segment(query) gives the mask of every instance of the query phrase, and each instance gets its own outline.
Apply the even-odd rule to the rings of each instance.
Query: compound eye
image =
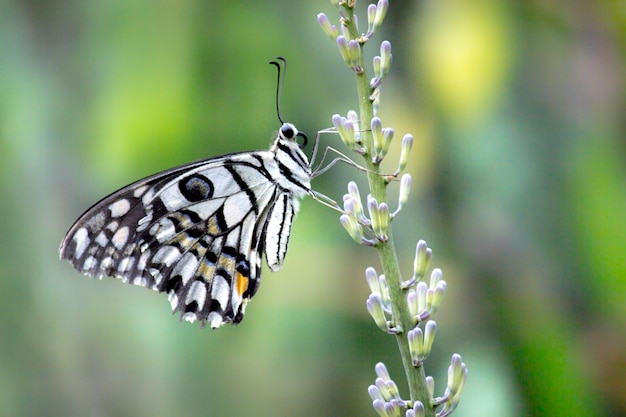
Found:
[[[280,131],[280,135],[285,139],[290,140],[294,139],[297,135],[298,133],[296,127],[289,123],[285,123],[281,126]]]

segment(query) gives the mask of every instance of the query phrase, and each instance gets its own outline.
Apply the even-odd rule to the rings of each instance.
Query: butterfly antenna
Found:
[[[279,56],[274,60],[270,61],[269,64],[276,65],[278,72],[277,77],[276,100],[276,108],[279,121],[284,124],[281,114],[280,109],[280,97],[282,94],[282,87],[284,83],[284,75],[286,71],[286,67],[287,63],[284,57]],[[281,72],[281,65],[278,61],[282,61],[282,75]]]
[[[273,60],[268,63],[274,65],[278,68],[276,95],[276,108],[279,121],[283,124],[285,123],[283,120],[280,109],[280,98],[282,94],[282,90],[284,83],[284,78],[285,76],[287,63],[285,57],[278,56],[275,61]],[[300,148],[307,146],[308,139],[306,135],[299,131],[296,135],[302,138],[302,143],[299,144]],[[280,63],[277,61],[282,61],[282,68]]]

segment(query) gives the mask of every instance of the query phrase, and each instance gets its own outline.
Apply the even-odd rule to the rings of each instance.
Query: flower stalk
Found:
[[[372,61],[374,76],[369,80],[362,49],[382,24],[389,5],[387,0],[379,0],[377,4],[370,4],[367,9],[367,31],[364,35],[359,32],[355,10],[356,0],[333,0],[340,15],[339,30],[324,13],[318,15],[318,21],[322,29],[335,43],[344,62],[354,72],[358,101],[358,113],[351,110],[346,117],[335,114],[332,119],[335,129],[347,147],[363,158],[368,180],[369,191],[364,205],[356,183],[350,182],[344,200],[344,212],[340,218],[341,223],[352,238],[358,243],[373,247],[378,252],[383,274],[378,274],[373,267],[367,268],[365,274],[371,293],[366,302],[367,310],[380,329],[396,338],[411,398],[403,401],[395,383],[382,362],[376,365],[377,380],[368,389],[374,408],[380,416],[445,417],[456,408],[467,377],[467,368],[458,354],[453,355],[449,371],[448,383],[443,396],[434,398],[434,378],[425,375],[423,364],[431,352],[438,324],[431,319],[441,304],[446,288],[440,268],[432,271],[429,284],[423,281],[432,257],[432,251],[422,239],[417,243],[413,276],[404,282],[401,275],[392,232],[391,222],[407,203],[412,180],[409,174],[402,175],[397,209],[391,213],[387,200],[387,186],[401,175],[406,167],[414,138],[408,134],[402,138],[397,171],[392,175],[381,175],[380,164],[387,155],[394,135],[393,128],[383,126],[381,119],[376,115],[380,102],[380,89],[392,63],[391,42],[383,41],[380,45],[380,54]]]

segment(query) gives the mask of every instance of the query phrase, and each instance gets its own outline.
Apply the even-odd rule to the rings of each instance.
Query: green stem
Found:
[[[402,280],[391,228],[387,232],[388,239],[384,242],[379,242],[376,246],[389,289],[393,315],[396,325],[403,330],[395,335],[404,367],[412,402],[419,400],[424,404],[426,417],[435,417],[435,412],[429,397],[423,367],[413,367],[408,341],[407,332],[415,326],[408,308],[405,291],[401,287]],[[363,54],[361,54],[359,63],[363,71],[356,74],[356,84],[358,96],[360,121],[362,128],[362,139],[367,152],[364,156],[366,166],[368,170],[368,180],[372,196],[379,202],[387,202],[386,182],[383,176],[379,175],[379,165],[372,162],[373,148],[373,138],[368,125],[373,117],[373,105],[370,97],[372,93],[363,58]],[[358,39],[360,35],[357,31],[352,8],[343,7],[347,13],[345,23],[353,39]]]

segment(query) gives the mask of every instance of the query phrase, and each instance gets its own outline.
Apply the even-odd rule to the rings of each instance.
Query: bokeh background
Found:
[[[384,360],[405,395],[403,373],[393,338],[379,332],[366,312],[365,266],[379,266],[374,251],[355,245],[340,227],[337,213],[307,199],[296,222],[285,266],[279,273],[266,273],[242,325],[213,331],[177,321],[164,296],[112,280],[89,280],[58,259],[58,244],[72,221],[99,198],[137,178],[186,162],[230,152],[267,148],[278,123],[274,103],[276,69],[266,63],[278,54],[288,58],[289,66],[282,101],[283,115],[311,136],[330,125],[330,116],[357,107],[353,77],[314,18],[323,11],[336,23],[337,15],[327,0],[299,2],[257,0],[225,1],[1,1],[0,7],[0,416],[375,416],[366,389],[374,381],[374,363]],[[626,6],[620,1],[572,1],[430,0],[392,2],[385,25],[368,46],[371,58],[384,38],[392,42],[395,61],[382,91],[381,118],[401,136],[410,131],[417,140],[408,170],[415,180],[409,204],[393,226],[405,275],[410,274],[416,240],[426,238],[448,283],[433,354],[425,364],[442,394],[450,355],[459,351],[470,369],[469,380],[456,416],[626,416]],[[348,181],[354,178],[364,187],[363,174],[342,163],[313,183],[316,189],[340,201]],[[324,134],[322,143],[343,149],[337,137]]]

